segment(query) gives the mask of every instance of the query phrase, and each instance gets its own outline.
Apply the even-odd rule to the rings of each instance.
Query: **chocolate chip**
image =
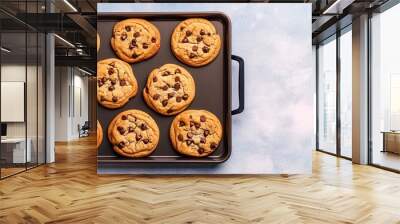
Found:
[[[184,94],[182,98],[184,99],[182,100],[186,100],[190,97],[189,96],[188,94]]]
[[[193,58],[197,56],[193,53],[190,53],[189,56],[189,58]]]
[[[167,110],[167,113],[171,113],[175,111],[174,110],[170,108],[170,109]]]
[[[140,33],[138,32],[134,32],[133,36],[136,38],[140,36]]]
[[[196,38],[197,42],[200,42],[204,39],[200,36],[199,36]]]
[[[122,136],[125,132],[125,129],[123,127],[119,126],[118,125],[117,129]]]
[[[164,100],[163,99],[162,104],[164,107],[168,105],[168,100]]]
[[[175,83],[174,86],[174,88],[177,92],[180,88],[180,83]]]
[[[181,71],[178,67],[175,71],[175,74],[180,73],[181,73]]]
[[[166,85],[162,87],[162,90],[166,91],[167,89],[168,91],[168,86]]]
[[[152,43],[155,43],[156,42],[156,38],[154,37],[152,37],[151,40]]]
[[[192,48],[193,51],[197,51],[198,50],[198,46],[194,45]]]
[[[148,44],[144,43],[143,44],[143,49],[147,49],[148,48]]]
[[[168,98],[171,98],[175,96],[175,92],[172,92],[168,93]]]
[[[145,125],[147,124],[142,123],[140,127],[142,131],[143,130],[144,131],[148,129],[149,128]]]
[[[182,101],[182,97],[178,96],[176,98],[176,102],[181,102]]]
[[[108,78],[104,77],[103,76],[102,81],[103,83],[107,82]]]
[[[213,149],[215,149],[217,146],[217,144],[213,142],[210,144],[210,148]]]
[[[203,154],[204,153],[204,149],[202,148],[200,148],[197,150],[199,154]]]
[[[168,71],[164,71],[162,75],[163,76],[169,76],[171,73]]]
[[[192,144],[194,142],[191,140],[186,140],[186,143],[188,146]]]
[[[125,143],[124,142],[120,142],[118,145],[118,146],[121,150],[125,145]]]
[[[158,80],[156,76],[153,77],[153,82],[157,82]]]
[[[136,140],[137,141],[138,141],[143,137],[139,134],[137,134],[135,138]]]
[[[186,36],[191,36],[192,32],[188,30],[186,32]]]
[[[116,80],[115,79],[111,79],[111,84],[114,85],[116,84]]]
[[[127,116],[126,115],[122,115],[121,119],[124,120],[128,119],[127,118]]]
[[[206,120],[206,117],[203,115],[200,116],[200,121],[203,122],[207,121]]]
[[[209,32],[206,34],[209,36],[212,34]]]
[[[125,32],[121,34],[121,40],[123,40],[127,39],[127,34]]]
[[[105,84],[101,81],[103,80],[98,80],[98,86],[100,87],[104,85]]]
[[[178,140],[181,141],[183,141],[183,135],[181,134],[178,135]]]
[[[188,43],[188,38],[186,37],[181,41],[184,43]]]
[[[113,86],[109,86],[108,90],[111,91],[112,91],[116,88]]]
[[[185,122],[183,121],[179,121],[179,125],[180,127],[185,126]]]
[[[129,48],[132,49],[138,46],[137,45],[135,38],[134,40],[133,38],[130,44]]]
[[[143,142],[144,144],[148,144],[149,143],[149,139],[144,139]]]
[[[190,132],[189,133],[188,131],[187,136],[190,140],[193,136],[194,135]]]
[[[179,82],[180,80],[179,76],[176,76],[175,78],[175,82]]]
[[[180,28],[181,32],[185,27],[183,26],[181,26]]]
[[[203,133],[206,138],[209,134],[209,130],[204,130],[204,133]]]
[[[200,140],[200,144],[201,143],[205,144],[206,143],[206,139],[205,138],[201,138]]]
[[[109,68],[108,70],[108,74],[111,75],[114,73],[114,69],[113,68]]]
[[[117,102],[118,101],[118,97],[117,96],[113,96],[112,99],[113,102]]]
[[[131,126],[128,127],[128,132],[134,132],[134,128]]]
[[[190,127],[194,126],[194,122],[192,121],[190,121]]]
[[[201,127],[200,123],[195,123],[195,128],[198,129]]]
[[[125,86],[126,85],[126,81],[124,80],[120,80],[120,86]]]
[[[130,30],[131,32],[131,27],[129,26],[125,26],[125,30],[129,32]]]
[[[209,48],[206,46],[205,45],[202,49],[203,52],[205,53],[209,52]]]
[[[139,55],[134,52],[132,55],[133,58],[137,58]]]
[[[200,31],[200,35],[205,35],[205,32],[202,28]]]
[[[153,94],[153,100],[158,100],[160,96],[159,94],[155,94],[154,96]]]

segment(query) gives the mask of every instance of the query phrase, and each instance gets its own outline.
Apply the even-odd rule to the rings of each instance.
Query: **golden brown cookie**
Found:
[[[96,149],[97,147],[98,149],[101,144],[103,140],[103,130],[101,125],[99,121],[97,119],[97,144]]]
[[[220,37],[217,33],[216,29],[212,23],[205,19],[199,18],[194,18],[185,20],[178,25],[174,30],[171,39],[171,47],[173,52],[178,59],[182,62],[189,65],[196,67],[202,66],[207,64],[214,60],[219,53],[221,46],[221,42]]]
[[[130,65],[118,59],[111,58],[102,60],[97,63],[97,98],[99,103],[105,107],[112,109],[119,108],[126,104],[130,99],[136,95],[138,89],[138,85],[132,69]]]
[[[113,146],[113,150],[120,155],[134,158],[139,157],[143,157],[147,156],[153,152],[157,146],[159,139],[159,129],[156,123],[151,116],[144,112],[139,110],[127,110],[119,114],[113,119],[109,125],[108,130],[108,137],[110,142]]]
[[[186,109],[192,102],[195,96],[195,83],[190,73],[182,67],[174,64],[166,64],[153,70],[148,77],[147,84],[143,91],[143,96],[149,107],[161,114],[166,115],[174,115]]]
[[[100,38],[98,34],[97,35],[97,53],[99,51],[100,47]]]
[[[126,19],[115,24],[113,30],[111,41],[111,45],[117,55],[123,60],[127,62],[132,63],[139,62],[147,59],[151,57],[157,53],[160,47],[160,33],[156,26],[149,22],[143,19]]]
[[[222,137],[222,127],[218,118],[213,114],[205,110],[187,110],[176,116],[171,125],[170,130],[170,138],[173,146],[179,153],[190,156],[199,157],[204,157],[209,155],[217,149]]]

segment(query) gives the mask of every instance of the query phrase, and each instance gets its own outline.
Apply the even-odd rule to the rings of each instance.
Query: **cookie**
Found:
[[[149,58],[156,54],[160,48],[160,33],[156,26],[149,22],[145,20],[141,19],[126,19],[115,24],[113,30],[111,41],[111,45],[115,53],[123,60],[130,63],[140,62]]]
[[[100,47],[100,38],[98,34],[97,35],[97,53],[99,51]]]
[[[174,115],[186,109],[192,102],[195,96],[195,83],[190,73],[182,67],[174,64],[166,64],[153,70],[148,77],[147,84],[143,91],[143,96],[149,107],[161,114],[166,115]]]
[[[98,149],[101,144],[103,140],[103,130],[101,125],[99,121],[97,119],[97,144],[96,149],[97,147]]]
[[[196,157],[204,157],[209,155],[217,149],[222,137],[222,127],[218,118],[213,114],[205,110],[187,110],[176,116],[173,121],[170,128],[170,139],[175,150],[180,153],[186,155]]]
[[[156,123],[151,116],[144,112],[139,110],[128,110],[118,114],[110,123],[108,129],[108,137],[110,142],[113,146],[113,150],[120,155],[134,158],[147,156],[153,152],[156,148],[159,141],[159,129]]]
[[[220,37],[217,33],[216,29],[212,23],[205,19],[199,18],[193,18],[185,20],[178,25],[174,30],[171,39],[171,47],[174,54],[180,61],[188,65],[196,67],[202,66],[207,64],[214,60],[219,53],[221,46],[221,42]]]
[[[130,99],[136,95],[138,89],[138,85],[132,69],[130,65],[118,59],[112,59],[108,59],[102,60],[97,63],[97,99],[100,104],[105,107],[111,109],[119,108],[126,104]]]

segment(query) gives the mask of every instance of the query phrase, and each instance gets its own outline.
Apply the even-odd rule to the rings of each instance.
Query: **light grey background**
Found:
[[[206,167],[187,165],[171,165],[161,166],[156,164],[152,167],[142,168],[138,167],[98,168],[98,173],[170,174],[251,174],[310,173],[312,160],[312,141],[314,133],[314,81],[312,65],[311,26],[311,4],[296,4],[236,3],[232,4],[222,3],[126,3],[98,3],[98,12],[173,12],[222,11],[230,17],[232,24],[232,54],[239,55],[245,59],[245,111],[241,114],[233,116],[232,154],[229,160],[217,166]],[[233,63],[232,79],[233,108],[237,108],[237,64]]]

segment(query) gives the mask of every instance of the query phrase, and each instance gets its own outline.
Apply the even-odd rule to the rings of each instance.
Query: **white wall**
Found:
[[[79,138],[78,128],[78,124],[83,125],[88,119],[88,78],[84,76],[79,70],[69,67],[56,67],[55,100],[55,141],[67,141]],[[79,105],[81,105],[81,112],[80,114]]]

